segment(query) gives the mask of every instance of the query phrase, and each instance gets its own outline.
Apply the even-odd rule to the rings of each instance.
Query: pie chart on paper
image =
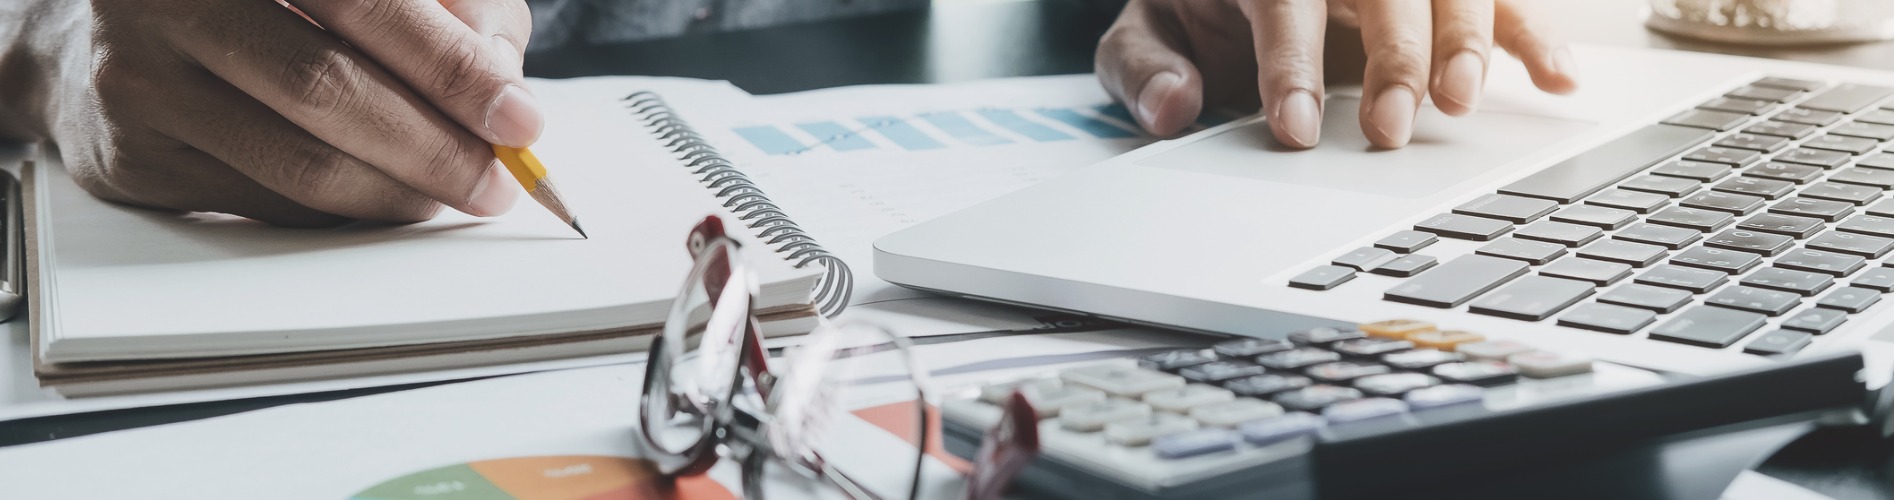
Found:
[[[663,494],[662,481],[642,460],[609,456],[537,456],[482,460],[419,471],[385,481],[353,495],[351,500],[624,500],[661,498],[730,499],[734,497],[719,484],[703,477],[686,478],[676,482],[671,495]]]

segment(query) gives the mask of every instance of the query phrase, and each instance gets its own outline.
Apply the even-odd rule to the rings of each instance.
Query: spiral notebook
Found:
[[[79,189],[52,155],[25,170],[35,370],[41,383],[69,396],[207,387],[467,367],[644,350],[691,264],[683,242],[690,226],[708,214],[720,214],[740,236],[762,284],[757,304],[767,336],[809,332],[820,313],[835,314],[849,301],[851,272],[795,223],[654,92],[607,96],[558,82],[535,82],[550,116],[543,140],[535,147],[593,237],[582,240],[523,195],[514,212],[486,220],[448,211],[428,222],[401,226],[364,224],[321,230],[277,228],[226,215],[161,213],[102,202]]]

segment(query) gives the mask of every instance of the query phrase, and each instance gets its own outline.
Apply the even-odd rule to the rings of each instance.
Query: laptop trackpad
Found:
[[[1291,150],[1275,143],[1264,120],[1238,127],[1136,162],[1140,165],[1405,198],[1426,197],[1590,128],[1592,123],[1550,117],[1482,110],[1463,117],[1449,117],[1427,106],[1419,112],[1412,141],[1407,147],[1391,150],[1372,149],[1363,136],[1357,120],[1359,101],[1356,97],[1332,97],[1327,100],[1321,144],[1312,150]]]

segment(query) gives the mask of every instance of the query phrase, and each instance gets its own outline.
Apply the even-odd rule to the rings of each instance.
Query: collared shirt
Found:
[[[526,0],[533,14],[534,29],[528,50],[532,52],[568,47],[606,44],[677,36],[685,34],[756,28],[788,23],[927,7],[930,0]]]

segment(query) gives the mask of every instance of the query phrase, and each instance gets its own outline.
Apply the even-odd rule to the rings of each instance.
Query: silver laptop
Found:
[[[1359,133],[1357,90],[1335,90],[1327,97],[1322,146],[1301,152],[1277,147],[1258,116],[1158,143],[876,241],[875,274],[906,287],[1181,329],[1271,337],[1319,324],[1408,318],[1664,372],[1710,374],[1821,352],[1862,348],[1882,385],[1891,370],[1893,310],[1893,73],[1880,71],[1678,52],[1578,47],[1584,83],[1575,96],[1549,96],[1537,92],[1513,61],[1499,55],[1478,112],[1459,119],[1422,109],[1410,147],[1373,151]]]

